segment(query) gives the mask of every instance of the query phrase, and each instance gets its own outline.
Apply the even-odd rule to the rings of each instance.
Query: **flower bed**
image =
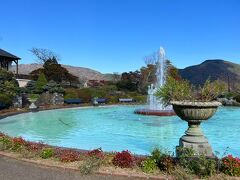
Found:
[[[0,151],[9,152],[13,152],[18,154],[25,158],[42,159],[48,159],[56,162],[63,163],[67,166],[70,163],[74,163],[82,173],[87,174],[99,170],[99,168],[104,169],[108,168],[109,169],[122,169],[127,172],[136,172],[151,175],[170,175],[179,179],[186,179],[210,177],[220,173],[230,176],[240,176],[240,158],[235,158],[230,155],[221,159],[209,159],[203,156],[197,157],[193,157],[194,152],[190,149],[185,149],[179,150],[182,152],[178,159],[168,153],[164,153],[158,149],[153,150],[150,156],[146,157],[133,155],[131,152],[127,151],[108,153],[103,152],[101,148],[85,152],[77,150],[54,147],[41,143],[27,141],[20,137],[10,137],[0,132]]]

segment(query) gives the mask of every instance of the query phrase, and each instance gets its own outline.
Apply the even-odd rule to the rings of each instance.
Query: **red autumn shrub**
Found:
[[[24,145],[26,144],[26,141],[21,137],[14,137],[13,139],[12,137],[12,142],[13,144]]]
[[[104,158],[104,154],[101,148],[97,148],[99,149],[95,149],[93,150],[88,152],[88,156],[95,157],[102,159]]]
[[[80,160],[80,156],[81,154],[80,152],[68,149],[55,149],[55,153],[56,157],[57,157],[61,160],[59,161],[66,162],[72,162]]]
[[[26,145],[27,149],[30,151],[39,151],[43,149],[45,145],[42,143],[31,142],[27,142]]]
[[[124,151],[116,153],[116,154],[113,159],[112,162],[114,165],[122,168],[130,168],[132,167],[134,163],[134,159],[130,152],[127,150],[125,151]]]
[[[228,155],[228,156],[223,158],[222,160],[221,171],[226,174],[232,176],[240,176],[240,159],[236,157],[231,156],[233,155]]]
[[[19,151],[26,145],[26,141],[21,137],[15,137],[11,139],[11,148],[10,149],[14,151]]]

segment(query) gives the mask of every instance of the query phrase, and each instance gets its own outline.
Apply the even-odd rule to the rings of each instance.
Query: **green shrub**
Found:
[[[224,84],[223,84],[219,81],[215,81],[211,82],[208,80],[204,83],[203,87],[194,88],[188,81],[184,80],[177,80],[172,77],[168,77],[167,82],[156,92],[156,96],[160,98],[161,98],[162,102],[166,105],[170,104],[170,101],[202,101],[206,102],[214,100],[224,92],[225,88]]]
[[[50,80],[43,88],[44,91],[47,91],[51,93],[64,93],[65,92],[63,88],[62,86],[61,88],[61,85],[52,80]]]
[[[78,95],[78,89],[70,88],[66,89],[65,88],[65,92],[64,99],[74,99],[79,98]]]
[[[84,89],[79,89],[78,92],[78,97],[84,101],[85,102],[91,102],[91,100],[94,96],[92,94],[92,90],[89,88],[82,88]]]
[[[219,81],[215,81],[211,82],[208,78],[208,80],[206,80],[202,88],[200,88],[199,93],[199,95],[195,98],[197,98],[201,101],[210,101],[214,100],[220,95],[224,92],[224,85]]]
[[[39,94],[30,94],[29,96],[30,100],[34,100],[33,101],[38,99],[40,97]]]
[[[151,153],[150,158],[155,161],[156,161],[157,164],[159,162],[162,155],[162,153],[159,148],[154,148],[152,152]]]
[[[48,82],[44,74],[44,73],[41,72],[36,82],[35,87],[35,91],[38,93],[42,93],[43,92],[43,88]]]
[[[36,81],[31,80],[31,81],[28,82],[25,88],[22,88],[22,91],[26,93],[30,93],[31,94],[32,92],[33,94],[36,88]]]
[[[11,139],[9,137],[5,136],[1,136],[0,139],[0,150],[6,150],[11,148],[12,144]]]
[[[179,156],[178,158],[179,162],[182,167],[187,169],[188,171],[201,177],[205,177],[210,176],[216,173],[217,169],[217,163],[215,159],[206,158],[204,155],[200,155],[199,157],[195,156],[195,153],[193,149],[191,148],[177,148]]]
[[[9,148],[13,151],[17,152],[22,150],[26,144],[26,141],[21,137],[15,137],[11,139],[12,145],[11,143],[11,148]]]
[[[11,106],[12,104],[12,98],[10,97],[6,94],[0,94],[0,104],[1,104],[7,108]],[[0,108],[1,110],[1,106]]]
[[[200,177],[204,177],[211,176],[215,174],[216,174],[217,170],[217,164],[216,160],[206,158],[204,155],[200,155],[200,157],[192,158],[194,159],[189,160],[188,168],[190,171],[191,172],[199,176]]]
[[[189,159],[193,157],[194,157],[195,153],[195,152],[193,148],[185,148],[179,147],[177,148],[178,158],[180,165],[184,167],[185,168],[187,168],[189,163]]]
[[[91,96],[94,97],[106,97],[107,95],[107,91],[105,89],[99,88],[95,88],[97,89],[92,89],[92,91]]]
[[[103,162],[104,161],[100,158],[99,158],[92,156],[88,156],[90,157],[85,160],[87,161],[83,161],[85,162],[79,167],[81,173],[84,174],[90,174],[95,171],[99,169]]]
[[[41,152],[40,157],[44,159],[51,158],[54,154],[54,150],[51,148],[44,148]]]
[[[174,170],[174,166],[176,165],[175,159],[171,156],[167,154],[161,152],[159,148],[155,148],[151,153],[150,159],[151,159],[156,162],[157,165],[160,170],[165,171],[169,173]]]
[[[149,158],[145,160],[141,163],[141,165],[143,172],[148,173],[153,173],[154,171],[158,169],[156,162],[156,161],[150,158]]]
[[[193,89],[189,82],[185,80],[177,80],[172,77],[168,77],[167,81],[164,86],[163,86],[156,92],[156,96],[158,96],[162,101],[166,105],[167,105],[173,100],[178,101],[185,100],[189,100],[193,98],[192,89]]]
[[[19,87],[18,83],[14,77],[14,74],[10,72],[0,68],[0,94],[2,94],[7,95],[7,96],[12,98],[17,94],[18,94],[20,90]]]

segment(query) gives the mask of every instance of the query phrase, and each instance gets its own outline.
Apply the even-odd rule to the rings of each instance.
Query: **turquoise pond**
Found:
[[[119,151],[129,149],[132,153],[141,154],[149,154],[154,147],[159,147],[167,151],[175,152],[175,147],[178,143],[179,139],[187,128],[187,123],[181,120],[177,117],[166,117],[146,116],[138,115],[133,113],[138,106],[109,106],[105,107],[96,107],[64,109],[43,111],[34,113],[27,113],[8,117],[0,120],[0,131],[6,133],[11,136],[21,136],[27,140],[36,141],[40,141],[52,145],[75,148],[90,150],[96,148],[100,147],[105,151]],[[221,157],[227,149],[227,154],[232,154],[235,156],[240,156],[240,108],[230,108],[220,107],[214,117],[202,124],[202,128],[209,141],[212,146],[214,151],[218,151]]]

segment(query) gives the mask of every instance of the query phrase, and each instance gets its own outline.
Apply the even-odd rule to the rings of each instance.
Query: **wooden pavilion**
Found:
[[[4,50],[0,49],[0,68],[6,69],[7,71],[11,68],[12,64],[13,61],[16,65],[16,77],[18,77],[18,62],[21,58],[18,57]]]

